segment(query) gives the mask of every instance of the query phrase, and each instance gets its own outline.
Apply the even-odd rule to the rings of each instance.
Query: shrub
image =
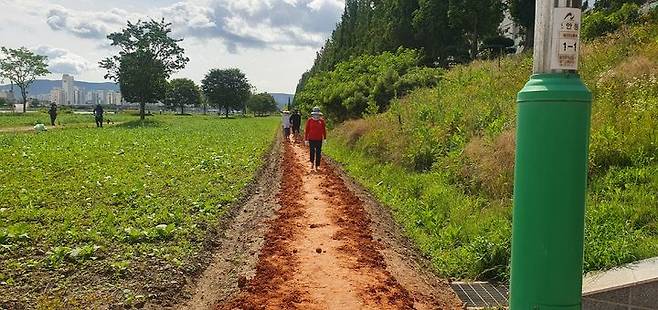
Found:
[[[439,69],[427,68],[419,68],[420,58],[420,53],[414,50],[401,48],[396,53],[386,52],[379,55],[363,55],[337,65],[333,71],[319,73],[308,80],[304,87],[295,97],[295,103],[303,109],[309,110],[314,106],[320,106],[324,108],[328,117],[334,120],[342,121],[353,118],[358,118],[368,114],[383,112],[387,109],[391,100],[397,96],[401,96],[416,88],[428,86],[435,86],[438,82],[443,71]]]
[[[601,11],[595,11],[585,16],[583,20],[582,29],[582,36],[585,40],[589,40],[597,38],[609,33],[613,32],[619,28],[619,24],[611,20],[605,12]]]

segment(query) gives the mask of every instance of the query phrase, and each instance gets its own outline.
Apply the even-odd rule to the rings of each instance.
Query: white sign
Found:
[[[553,12],[552,35],[551,69],[556,70],[577,70],[578,66],[580,45],[581,9],[577,8],[555,8]]]

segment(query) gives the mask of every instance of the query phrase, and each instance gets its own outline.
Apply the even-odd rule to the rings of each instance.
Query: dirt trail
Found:
[[[250,279],[241,277],[237,282],[242,291],[229,299],[222,299],[215,309],[461,309],[461,304],[446,282],[438,279],[429,272],[424,264],[393,223],[390,213],[384,212],[364,192],[359,190],[333,166],[324,162],[320,172],[311,172],[305,147],[299,144],[285,143],[283,153],[285,160],[282,167],[281,186],[276,198],[280,207],[268,221],[269,227],[264,239],[254,274]]]

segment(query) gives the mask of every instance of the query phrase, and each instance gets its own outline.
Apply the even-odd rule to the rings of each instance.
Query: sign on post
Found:
[[[578,70],[578,59],[580,47],[581,9],[579,8],[554,8],[552,26],[552,39],[551,64],[550,68],[554,70]]]

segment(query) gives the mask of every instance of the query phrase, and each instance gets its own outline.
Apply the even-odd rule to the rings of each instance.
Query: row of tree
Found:
[[[498,35],[498,26],[503,19],[503,11],[506,7],[504,0],[367,0],[346,0],[345,8],[340,21],[322,49],[317,54],[313,67],[302,77],[297,90],[301,90],[309,77],[319,72],[333,70],[338,63],[348,60],[352,57],[367,54],[375,55],[387,51],[394,52],[400,47],[422,50],[422,62],[424,66],[439,67],[446,67],[452,64],[466,62],[478,56],[483,40]]]
[[[522,44],[526,49],[533,46],[536,0],[347,0],[341,19],[336,28],[317,54],[313,67],[302,76],[297,87],[297,92],[302,91],[310,77],[319,73],[331,71],[340,63],[364,54],[375,55],[388,51],[394,52],[401,47],[420,50],[422,66],[445,68],[460,63],[466,63],[480,57],[487,57],[492,50],[496,54],[504,51],[510,42],[501,38],[499,27],[506,11],[521,28]],[[619,9],[626,3],[642,4],[648,0],[597,0],[593,11],[606,11]],[[589,1],[582,1],[582,6],[587,9]],[[580,0],[574,0],[579,5]]]
[[[140,103],[140,117],[144,120],[146,103],[163,102],[167,107],[180,110],[182,115],[186,106],[195,107],[207,103],[221,111],[225,111],[227,118],[231,111],[238,110],[246,112],[247,108],[257,114],[269,113],[278,109],[273,97],[266,93],[252,94],[253,89],[245,75],[238,69],[212,69],[204,78],[200,88],[191,80],[186,78],[169,80],[172,74],[184,68],[189,61],[180,45],[181,39],[175,39],[170,36],[171,24],[164,21],[148,21],[128,22],[127,27],[119,32],[108,34],[111,44],[119,49],[119,53],[101,61],[100,66],[108,71],[105,78],[119,83],[122,95],[127,101]],[[25,113],[29,86],[39,77],[50,73],[47,68],[47,57],[35,53],[25,48],[13,49],[2,47],[0,55],[0,80],[7,79],[21,90]]]
[[[162,102],[167,106],[180,109],[183,114],[185,106],[198,106],[206,101],[220,111],[224,111],[228,118],[230,111],[239,110],[246,112],[248,102],[255,113],[262,113],[276,111],[276,104],[262,105],[261,100],[269,96],[268,103],[275,100],[268,94],[252,95],[252,87],[244,73],[237,69],[213,69],[204,77],[200,88],[190,79],[174,79],[167,82],[172,74],[184,68],[189,61],[184,55],[184,49],[178,44],[183,40],[171,38],[171,23],[167,23],[163,20],[159,21],[153,20],[134,23],[128,22],[127,28],[107,36],[112,41],[111,45],[119,48],[119,53],[100,62],[100,66],[108,71],[105,77],[119,83],[123,97],[128,101],[140,103],[140,116],[144,118],[145,103]]]

